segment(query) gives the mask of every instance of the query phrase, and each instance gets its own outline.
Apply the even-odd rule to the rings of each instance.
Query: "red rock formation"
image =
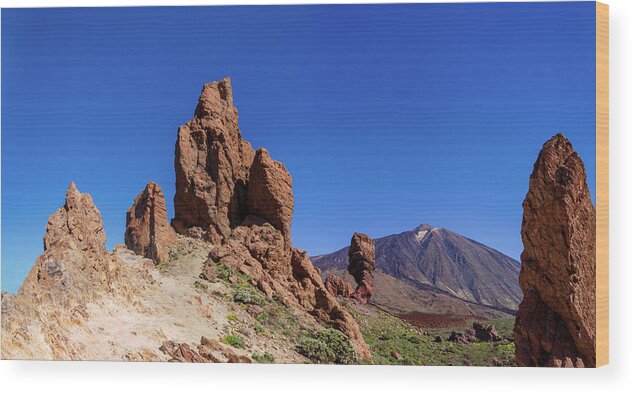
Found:
[[[176,193],[174,199],[175,216],[173,224],[177,232],[184,234],[193,234],[198,233],[214,243],[219,243],[229,235],[232,228],[240,224],[247,214],[246,199],[246,185],[254,155],[254,151],[249,143],[243,140],[238,125],[238,115],[233,103],[231,80],[227,78],[219,82],[214,82],[204,85],[193,119],[179,128],[176,146],[175,164],[176,174]]]
[[[271,159],[267,151],[261,148],[255,154],[250,144],[242,139],[238,124],[237,110],[234,108],[230,80],[225,80],[204,85],[193,120],[179,129],[175,162],[176,174],[175,217],[173,224],[177,231],[191,236],[199,234],[216,245],[202,271],[202,278],[214,276],[215,264],[221,264],[249,275],[255,284],[269,297],[275,296],[286,305],[305,310],[319,321],[334,326],[346,334],[362,359],[370,359],[370,352],[354,319],[326,289],[319,275],[304,251],[293,248],[290,239],[290,229],[294,205],[291,176],[282,164]]]
[[[126,219],[126,229],[124,237],[126,246],[131,250],[138,254],[154,260],[156,264],[169,260],[169,250],[176,240],[176,235],[172,227],[169,225],[165,201],[162,189],[155,183],[149,182],[144,190],[135,199],[134,203],[127,212]]]
[[[327,277],[324,283],[326,288],[331,295],[335,296],[339,296],[348,298],[353,296],[355,290],[348,283],[339,277],[334,275],[332,275]]]
[[[283,164],[271,159],[269,154],[263,147],[257,150],[250,170],[247,195],[247,205],[249,213],[262,218],[281,232],[288,244],[290,244],[290,230],[294,206],[294,199],[292,189],[292,179]]]
[[[558,134],[545,143],[534,166],[529,185],[529,190],[523,204],[524,212],[521,234],[524,245],[521,261],[520,284],[525,297],[518,310],[514,332],[516,347],[516,361],[519,366],[595,367],[595,212],[586,181],[586,175],[583,163],[569,141],[563,135]]]
[[[372,282],[375,263],[375,248],[374,241],[367,235],[360,233],[355,233],[352,238],[350,247],[348,251],[349,260],[348,271],[354,278],[358,285],[355,291],[355,297],[363,303],[367,303],[368,299],[372,296],[373,287]]]
[[[329,293],[305,251],[295,248],[288,247],[282,232],[257,217],[250,217],[245,220],[246,225],[234,229],[226,242],[212,250],[203,271],[213,271],[207,267],[219,264],[248,275],[254,285],[270,298],[275,298],[288,307],[304,310],[321,322],[336,328],[346,335],[362,360],[371,358],[369,349],[363,338],[356,322],[349,312],[340,305],[334,296]]]
[[[38,304],[48,299],[68,306],[88,300],[103,290],[110,290],[112,283],[116,280],[118,272],[105,246],[106,237],[100,215],[89,194],[81,194],[72,182],[66,193],[65,204],[49,217],[44,238],[44,250],[27,276],[17,295],[40,299],[34,303]]]
[[[472,327],[476,337],[480,340],[484,342],[494,342],[501,341],[503,338],[496,330],[495,326],[491,325],[486,325],[486,326],[479,322],[473,322]]]

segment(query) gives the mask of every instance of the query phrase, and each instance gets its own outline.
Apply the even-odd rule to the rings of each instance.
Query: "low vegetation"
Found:
[[[331,328],[327,328],[302,338],[298,347],[300,353],[314,362],[319,363],[352,364],[357,362],[356,354],[348,339],[343,333]]]
[[[373,310],[364,314],[349,304],[348,309],[352,312],[359,324],[366,343],[370,346],[375,364],[428,365],[481,366],[514,366],[514,344],[507,338],[511,336],[514,319],[510,318],[486,322],[495,325],[497,330],[507,339],[497,342],[478,342],[467,344],[446,341],[452,330],[463,330],[469,328],[470,324],[458,327],[439,329],[421,329],[415,328],[390,314],[379,310]],[[435,336],[441,336],[442,342],[436,342]]]
[[[235,348],[240,348],[238,349],[244,348],[244,344],[241,337],[237,335],[232,334],[230,335],[224,336],[221,341],[225,344],[229,345]]]
[[[260,353],[262,354],[256,353],[252,354],[251,358],[256,362],[259,363],[274,363],[275,361],[275,357],[271,353],[267,352]]]

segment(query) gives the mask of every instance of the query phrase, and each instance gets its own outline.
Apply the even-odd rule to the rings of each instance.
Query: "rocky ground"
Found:
[[[56,311],[57,321],[49,321],[38,318],[27,320],[27,313],[11,312],[14,295],[3,296],[3,320],[2,357],[6,359],[140,360],[159,361],[171,360],[170,356],[159,349],[166,340],[197,346],[203,337],[220,342],[217,356],[222,362],[227,360],[223,353],[228,349],[236,354],[253,360],[263,357],[271,361],[289,363],[307,362],[306,358],[297,353],[293,341],[286,339],[276,327],[267,328],[248,312],[248,304],[233,301],[237,286],[224,280],[204,281],[199,278],[201,268],[212,246],[204,241],[178,236],[175,247],[171,250],[169,261],[155,266],[151,260],[137,255],[123,247],[117,247],[113,254],[124,270],[127,283],[127,296],[108,294],[87,303],[81,312]]]

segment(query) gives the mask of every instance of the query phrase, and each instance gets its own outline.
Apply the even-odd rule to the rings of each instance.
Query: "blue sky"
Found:
[[[354,230],[376,237],[411,229],[422,222],[454,230],[518,258],[522,248],[520,236],[521,209],[533,163],[543,142],[561,130],[571,141],[585,162],[593,197],[595,184],[595,107],[594,2],[581,3],[431,4],[420,5],[27,9],[2,10],[2,290],[15,291],[41,251],[46,220],[63,202],[65,190],[71,180],[93,197],[104,221],[109,246],[123,242],[126,210],[149,179],[161,184],[166,194],[169,214],[173,216],[174,175],[173,158],[177,127],[191,118],[203,83],[231,75],[243,136],[256,147],[265,146],[274,158],[283,162],[293,175],[295,199],[293,243],[315,255],[346,246]]]

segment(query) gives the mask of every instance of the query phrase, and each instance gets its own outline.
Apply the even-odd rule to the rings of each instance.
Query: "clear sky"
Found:
[[[295,207],[292,241],[312,255],[333,251],[348,244],[354,230],[376,237],[411,229],[422,223],[447,228],[473,238],[518,259],[522,249],[520,234],[523,201],[534,161],[543,143],[560,130],[569,138],[585,162],[593,197],[595,184],[595,74],[594,2],[582,3],[432,4],[413,5],[56,9],[2,9],[2,290],[15,291],[41,251],[46,219],[62,204],[69,181],[92,195],[104,221],[108,248],[123,241],[126,211],[149,179],[161,184],[166,194],[169,214],[173,216],[174,175],[173,162],[177,127],[191,118],[203,83],[231,76],[243,136],[256,147],[264,146],[289,169],[294,179]]]

